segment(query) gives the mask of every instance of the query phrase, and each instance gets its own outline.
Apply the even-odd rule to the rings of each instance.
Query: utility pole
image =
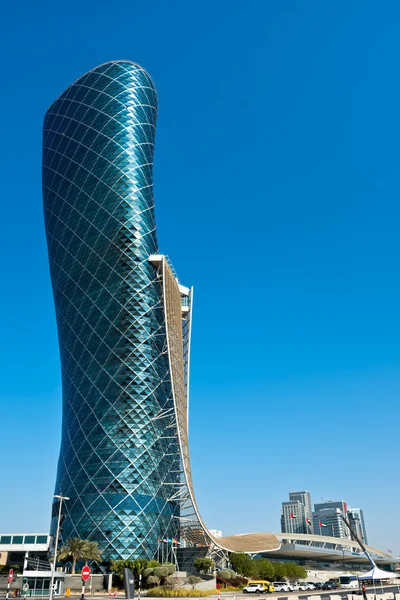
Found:
[[[54,557],[52,567],[52,571],[49,594],[49,600],[53,600],[53,592],[55,573],[57,557],[58,543],[59,534],[61,517],[62,508],[62,504],[64,500],[66,501],[70,499],[61,495],[55,495],[54,498],[59,498],[59,509],[57,525],[57,529],[55,543]]]
[[[141,585],[142,577],[142,573],[139,573],[139,578],[138,576],[139,582],[138,595],[138,599],[140,600],[141,598]]]

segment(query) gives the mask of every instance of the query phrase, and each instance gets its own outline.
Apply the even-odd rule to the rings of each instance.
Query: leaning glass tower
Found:
[[[51,105],[45,116],[43,140],[43,188],[45,223],[60,350],[63,393],[62,437],[55,492],[70,497],[63,505],[60,544],[74,536],[99,542],[105,560],[141,557],[170,557],[175,546],[206,544],[205,531],[195,504],[191,480],[187,436],[189,358],[192,290],[180,284],[167,258],[158,252],[153,197],[153,157],[157,108],[157,96],[152,80],[143,68],[129,61],[113,61],[93,69],[67,88]],[[52,534],[56,531],[58,500],[53,503]]]

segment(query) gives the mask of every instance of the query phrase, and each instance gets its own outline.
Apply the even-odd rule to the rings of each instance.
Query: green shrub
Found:
[[[195,559],[193,564],[197,571],[201,573],[207,574],[210,570],[214,569],[215,564],[213,560],[209,558],[204,557],[202,558],[197,558]]]
[[[168,562],[166,562],[161,565],[161,566],[167,568],[168,570],[168,575],[173,575],[176,571],[176,565],[172,563]]]
[[[248,555],[244,553],[231,553],[229,556],[229,561],[234,571],[240,575],[245,577],[249,577],[253,576],[255,569],[254,563]]]
[[[144,570],[142,573],[143,578],[146,579],[150,576],[153,575],[154,575],[154,567],[149,567],[145,569]]]
[[[217,576],[221,578],[221,579],[228,580],[233,579],[236,577],[236,573],[231,569],[222,569],[218,571],[217,572]]]
[[[150,560],[147,565],[148,568],[152,568],[157,567],[162,565],[156,560]]]
[[[167,577],[165,581],[165,585],[172,588],[178,585],[180,582],[178,578],[170,575],[170,576]]]
[[[247,586],[248,581],[241,577],[237,576],[235,577],[229,581],[230,586],[241,589]]]
[[[191,575],[191,576],[188,577],[186,581],[188,584],[192,586],[192,589],[194,589],[197,584],[203,581],[201,577]]]
[[[253,571],[252,576],[258,578],[262,580],[273,581],[275,576],[274,565],[269,560],[265,559],[253,559]]]
[[[307,576],[307,572],[304,567],[301,566],[295,563],[286,563],[285,568],[286,566],[286,575],[290,582],[292,583],[306,578]]]
[[[19,565],[15,565],[11,564],[12,565],[0,565],[0,573],[8,573],[11,568],[14,570],[14,574],[22,573],[21,572],[21,568]]]
[[[157,587],[147,591],[147,597],[173,598],[196,597],[205,597],[217,594],[218,590],[214,589],[206,590],[181,589],[183,588],[174,589],[163,587]]]
[[[154,575],[161,578],[162,579],[166,578],[170,574],[168,568],[164,566],[159,566],[161,567],[156,567],[153,569]]]
[[[164,578],[174,574],[176,571],[176,566],[172,563],[165,562],[161,565],[156,561],[150,561],[146,569],[143,570],[142,575],[145,580],[150,576],[155,576],[163,579]]]
[[[132,572],[136,580],[138,577],[139,573],[142,573],[143,569],[147,568],[148,561],[145,559],[137,559],[133,561],[131,560],[111,560],[111,571],[117,575],[122,578],[123,576],[123,568],[129,568]]]

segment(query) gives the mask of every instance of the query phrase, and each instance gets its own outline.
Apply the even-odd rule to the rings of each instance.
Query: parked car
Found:
[[[308,582],[306,582],[302,581],[304,582],[299,582],[299,585],[307,591],[312,590],[313,588],[312,584]]]
[[[293,591],[293,589],[292,585],[287,582],[273,582],[272,585],[273,585],[276,592],[289,592]]]
[[[307,588],[309,590],[315,590],[316,588],[315,584],[312,582],[306,582]]]
[[[325,582],[322,587],[323,590],[333,590],[338,589],[338,585],[336,582],[332,581],[327,581],[329,582]]]
[[[248,584],[244,589],[243,587],[243,593],[255,593],[260,594],[265,592],[266,590],[265,586],[263,584],[259,584],[251,583],[252,584]]]
[[[299,582],[293,585],[293,590],[296,591],[307,591],[307,586],[306,582]]]
[[[243,589],[243,593],[256,593],[261,594],[259,593],[269,592],[271,593],[275,591],[274,586],[269,581],[259,580],[254,580],[248,582],[247,586]]]
[[[319,589],[318,590],[322,589],[323,583],[321,582],[316,582],[315,584],[314,582],[315,589]]]

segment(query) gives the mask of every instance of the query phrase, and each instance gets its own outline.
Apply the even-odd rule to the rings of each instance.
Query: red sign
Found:
[[[9,570],[8,579],[8,583],[12,583],[13,581],[13,577],[14,573],[13,569],[11,569]]]
[[[91,570],[89,566],[84,566],[81,572],[81,576],[83,581],[87,581],[89,578],[91,574]]]

